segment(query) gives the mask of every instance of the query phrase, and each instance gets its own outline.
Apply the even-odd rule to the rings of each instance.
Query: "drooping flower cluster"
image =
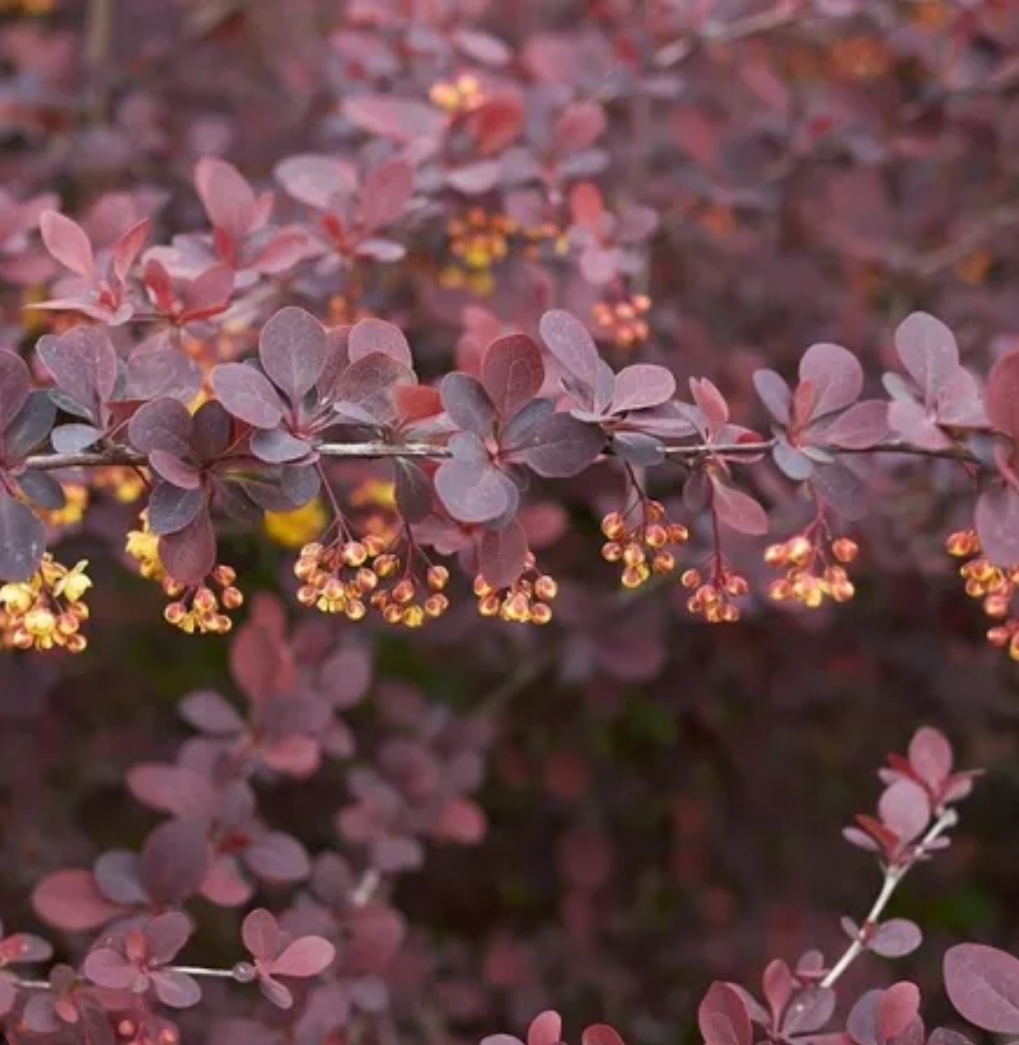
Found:
[[[1019,565],[1004,566],[993,563],[983,552],[977,532],[972,528],[951,533],[946,541],[946,549],[952,557],[965,560],[959,568],[966,594],[972,598],[980,600],[983,613],[996,622],[987,630],[987,640],[993,646],[1006,649],[1012,660],[1019,661],[1019,618],[1013,611],[1012,603],[1019,581]]]
[[[749,593],[749,585],[745,577],[737,573],[720,561],[716,561],[711,567],[706,579],[701,570],[694,568],[687,569],[681,574],[680,581],[684,588],[692,591],[686,602],[687,611],[702,617],[708,624],[737,623],[740,618],[740,608],[734,600],[744,597]]]
[[[228,614],[240,608],[244,601],[243,593],[235,585],[237,577],[236,571],[228,565],[220,564],[215,566],[208,578],[209,582],[196,585],[185,585],[168,576],[163,578],[162,586],[165,593],[172,601],[164,608],[164,620],[188,634],[225,634],[233,628],[233,621]]]
[[[652,575],[666,575],[676,568],[676,559],[668,547],[684,544],[689,538],[689,531],[680,524],[668,522],[663,504],[641,497],[625,511],[608,513],[601,521],[601,532],[607,539],[601,550],[602,558],[611,563],[618,563],[622,565],[621,584],[627,588],[636,588],[648,581]]]
[[[0,636],[5,647],[23,650],[39,650],[64,649],[73,653],[84,652],[88,641],[80,629],[89,616],[89,609],[83,598],[93,582],[87,573],[88,561],[82,560],[70,569],[58,562],[47,552],[43,557],[38,569],[27,581],[4,584],[0,589]]]
[[[558,585],[554,578],[537,570],[536,561],[532,553],[527,554],[524,570],[516,581],[506,587],[498,588],[491,584],[480,574],[475,577],[473,587],[474,593],[478,601],[478,611],[484,617],[497,617],[505,622],[526,624],[545,625],[551,622],[553,616],[552,603],[558,595]]]
[[[783,577],[772,582],[768,592],[771,599],[777,602],[797,602],[807,608],[819,608],[827,597],[836,602],[846,602],[853,597],[855,590],[844,567],[855,561],[858,555],[858,545],[847,537],[838,537],[827,543],[819,527],[812,527],[782,543],[769,546],[763,555],[768,565],[785,571]]]
[[[593,318],[602,337],[616,347],[625,351],[631,351],[648,339],[650,332],[650,328],[647,317],[651,307],[651,300],[646,294],[640,294],[617,301],[598,301],[592,308]]]

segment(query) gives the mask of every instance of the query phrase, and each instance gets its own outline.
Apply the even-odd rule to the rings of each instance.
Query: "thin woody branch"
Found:
[[[443,460],[452,456],[448,446],[420,442],[398,443],[368,441],[345,443],[329,442],[318,445],[317,450],[322,457],[341,459],[422,459]],[[77,468],[147,465],[147,456],[126,446],[101,451],[66,453],[44,453],[31,456],[25,462],[25,468],[43,471]],[[818,448],[833,456],[871,455],[885,453],[933,459],[949,460],[983,467],[985,462],[965,447],[956,445],[939,449],[931,449],[897,441],[885,441],[859,450],[826,445]],[[665,446],[665,456],[674,460],[696,461],[721,456],[728,458],[753,457],[768,453],[777,445],[777,439],[733,444],[694,443]]]

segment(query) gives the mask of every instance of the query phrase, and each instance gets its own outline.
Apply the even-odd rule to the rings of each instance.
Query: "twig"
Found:
[[[865,948],[865,934],[876,925],[899,884],[917,862],[924,857],[934,841],[958,822],[958,814],[949,808],[941,814],[916,846],[910,859],[898,866],[889,867],[885,871],[883,885],[857,936],[850,944],[839,960],[829,971],[821,982],[822,987],[831,988]]]
[[[659,68],[672,68],[689,58],[699,46],[706,44],[735,42],[788,27],[796,22],[802,11],[785,2],[772,9],[727,23],[707,23],[700,31],[681,38],[661,48],[653,57],[653,64]]]
[[[114,20],[114,0],[90,0],[88,8],[86,31],[84,46],[86,63],[91,81],[90,86],[95,93],[92,105],[94,115],[98,119],[105,118],[109,90],[112,80],[109,67],[111,55]]]
[[[350,893],[350,902],[356,907],[363,907],[367,905],[381,885],[382,877],[379,871],[373,868],[369,868],[362,875]]]
[[[315,448],[322,457],[345,459],[424,459],[441,460],[451,457],[451,450],[446,446],[421,442],[391,443],[377,442],[322,443]],[[66,453],[50,453],[34,455],[25,460],[25,468],[46,471],[80,467],[142,466],[147,464],[147,456],[124,446],[101,451]],[[956,461],[962,463],[981,465],[985,463],[963,446],[931,449],[897,441],[886,441],[859,450],[832,446],[820,446],[816,448],[834,456],[886,453]],[[663,451],[668,458],[682,460],[698,460],[718,456],[730,458],[753,457],[768,453],[776,446],[776,439],[748,443],[726,444],[697,443],[666,446]],[[607,447],[607,455],[612,456],[611,447]]]

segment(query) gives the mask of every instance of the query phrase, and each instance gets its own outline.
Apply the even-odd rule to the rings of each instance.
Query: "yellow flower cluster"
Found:
[[[769,588],[769,596],[776,602],[795,601],[808,608],[819,608],[827,597],[838,603],[849,601],[856,592],[843,566],[856,560],[859,549],[855,542],[845,537],[834,539],[830,545],[830,552],[836,563],[826,563],[824,550],[810,535],[799,534],[785,542],[769,546],[765,551],[764,557],[767,564],[787,571],[783,577],[772,582]]]
[[[456,116],[476,111],[486,100],[486,94],[482,84],[476,76],[465,72],[452,81],[440,81],[433,85],[429,92],[429,98],[433,104],[448,114]]]
[[[236,571],[226,565],[216,565],[211,574],[212,585],[203,584],[193,587],[187,587],[169,577],[163,577],[162,586],[164,591],[173,601],[164,609],[164,617],[167,622],[188,634],[227,634],[232,628],[233,622],[227,613],[240,607],[244,602],[243,593],[235,586]]]
[[[480,207],[472,207],[464,218],[453,218],[448,225],[449,249],[456,263],[446,267],[439,272],[439,284],[450,289],[464,287],[481,296],[491,293],[495,285],[491,268],[509,255],[511,237],[519,231],[517,223],[504,214],[490,214]]]
[[[70,569],[55,561],[50,553],[45,553],[36,573],[28,581],[7,583],[0,587],[0,635],[5,646],[22,650],[47,650],[61,648],[73,653],[83,652],[88,641],[80,631],[82,623],[88,619],[89,612],[83,596],[93,584],[86,572],[88,564],[84,559]]]
[[[609,562],[622,564],[621,582],[624,587],[635,588],[648,581],[653,574],[664,575],[675,569],[676,564],[674,555],[666,549],[668,545],[681,545],[689,539],[689,533],[684,526],[667,522],[663,505],[656,501],[645,501],[639,524],[632,525],[622,512],[610,512],[601,521],[601,531],[607,539],[601,550],[602,558]]]
[[[528,553],[524,572],[518,580],[508,588],[498,589],[488,583],[480,573],[475,578],[473,588],[478,601],[478,608],[481,615],[487,617],[497,617],[506,622],[544,625],[549,623],[553,616],[551,604],[558,595],[558,584],[551,576],[537,573],[534,554]]]
[[[983,554],[978,536],[973,528],[953,533],[946,540],[946,550],[955,558],[966,559],[959,571],[964,580],[966,594],[972,598],[981,600],[984,614],[998,622],[987,631],[987,639],[994,646],[1007,649],[1011,658],[1019,662],[1019,620],[1012,613],[1011,604],[1019,583],[1019,565],[1000,566],[993,563]]]
[[[709,623],[736,623],[740,617],[739,609],[733,600],[746,595],[750,589],[746,578],[719,565],[708,580],[704,580],[700,571],[696,569],[688,569],[681,575],[680,582],[684,588],[691,589],[692,593],[686,603],[688,611],[702,617]]]
[[[646,341],[649,335],[649,327],[645,317],[651,306],[651,300],[647,295],[640,294],[615,302],[600,301],[593,306],[592,314],[604,338],[610,341],[620,349],[629,350]]]
[[[441,566],[429,566],[422,582],[411,569],[411,555],[405,565],[401,557],[386,550],[389,546],[383,538],[369,533],[363,539],[337,542],[327,546],[314,541],[302,549],[293,572],[303,584],[296,595],[300,604],[331,614],[341,613],[354,622],[366,617],[369,605],[380,613],[387,623],[414,628],[440,616],[448,609],[449,601],[443,591],[449,580],[448,570]]]

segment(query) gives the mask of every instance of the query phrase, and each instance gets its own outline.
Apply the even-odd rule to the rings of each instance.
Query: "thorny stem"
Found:
[[[446,459],[452,455],[448,446],[419,442],[399,443],[373,442],[323,443],[315,447],[320,456],[341,459]],[[49,453],[30,456],[24,463],[25,468],[46,471],[81,467],[138,466],[147,464],[147,456],[124,446],[96,452]],[[887,453],[947,460],[982,466],[983,461],[971,451],[961,446],[931,449],[897,441],[886,441],[861,449],[850,449],[832,446],[816,448],[834,456]],[[717,444],[703,443],[665,446],[665,456],[673,460],[695,461],[716,456],[734,458],[759,456],[772,450],[777,442],[776,438],[762,441],[732,444]]]
[[[876,925],[899,884],[917,862],[925,856],[932,843],[958,822],[958,816],[954,809],[947,809],[938,818],[916,846],[910,859],[898,866],[889,867],[885,871],[883,885],[858,934],[835,965],[830,969],[821,982],[821,987],[831,988],[865,948],[865,934]]]

